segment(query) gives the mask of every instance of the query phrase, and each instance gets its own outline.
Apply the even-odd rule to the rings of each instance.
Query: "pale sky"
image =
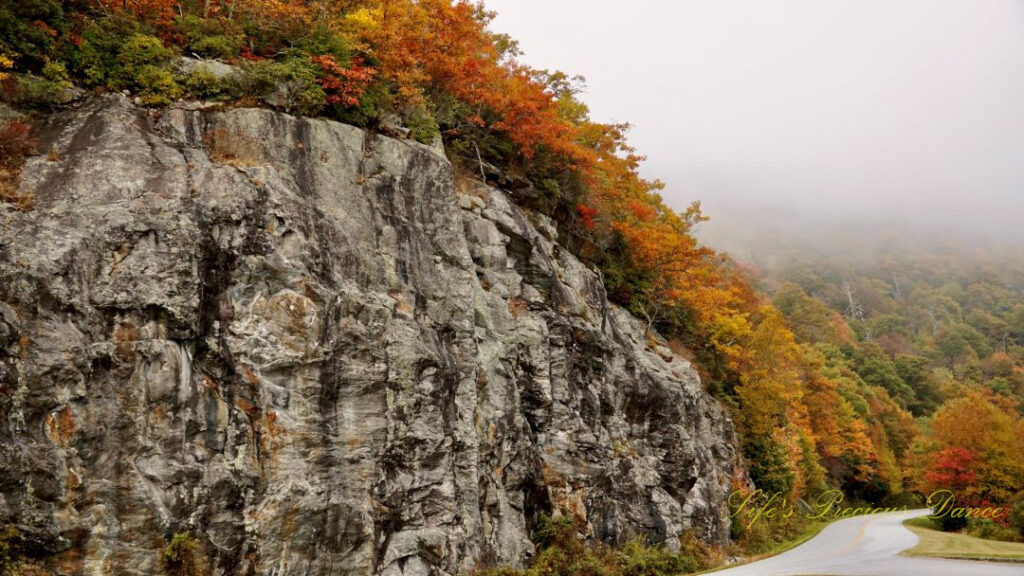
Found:
[[[892,216],[916,224],[939,223],[1024,238],[1024,123],[1024,0],[860,0],[723,0],[683,1],[485,0],[485,5],[499,14],[492,28],[518,38],[527,64],[586,76],[587,89],[583,96],[596,120],[632,122],[631,142],[648,157],[643,174],[667,182],[666,199],[677,209],[700,198],[715,222],[724,227],[732,213],[771,208],[772,213],[854,214],[861,218]]]

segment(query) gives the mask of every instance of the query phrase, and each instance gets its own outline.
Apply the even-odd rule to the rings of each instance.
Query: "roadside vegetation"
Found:
[[[678,550],[674,552],[661,545],[648,545],[640,539],[634,539],[617,548],[603,545],[588,546],[579,534],[580,526],[572,519],[565,517],[554,519],[544,517],[533,536],[537,551],[529,567],[520,570],[506,567],[482,568],[475,572],[473,576],[670,576],[693,573],[721,562],[715,551],[691,537],[683,539]]]
[[[961,559],[1008,561],[1024,561],[1024,543],[998,541],[976,537],[968,534],[945,532],[931,519],[924,517],[907,520],[904,524],[920,538],[919,544],[905,553],[906,555]]]
[[[773,525],[771,530],[766,530],[761,540],[755,543],[747,542],[743,546],[737,545],[735,549],[745,554],[738,563],[730,565],[715,564],[712,568],[700,572],[700,574],[713,574],[715,571],[733,566],[756,562],[780,554],[797,547],[818,535],[831,522],[823,520],[799,520],[780,530],[777,524]]]

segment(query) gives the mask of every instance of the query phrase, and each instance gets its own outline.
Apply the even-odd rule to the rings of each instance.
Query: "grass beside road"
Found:
[[[812,520],[805,526],[801,532],[794,537],[778,544],[767,552],[758,556],[757,559],[773,556],[780,554],[798,546],[809,540],[821,532],[831,521]]]
[[[943,532],[927,516],[908,520],[904,524],[920,538],[919,545],[903,553],[910,556],[920,556],[959,559],[1011,561],[1024,561],[1024,544],[982,539],[964,534]]]
[[[776,544],[766,551],[756,555],[745,558],[742,562],[731,564],[727,564],[696,573],[694,576],[698,576],[758,561],[773,556],[780,554],[798,546],[809,540],[821,532],[832,521],[825,521],[815,520],[808,523],[798,534],[791,538]]]

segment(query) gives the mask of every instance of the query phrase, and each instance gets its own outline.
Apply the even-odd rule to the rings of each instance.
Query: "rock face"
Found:
[[[146,111],[111,95],[44,119],[40,141],[53,154],[30,158],[21,185],[36,195],[34,212],[0,207],[0,524],[15,524],[49,568],[65,574],[159,574],[166,544],[175,533],[191,533],[214,574],[319,575],[455,574],[495,563],[523,564],[533,552],[529,533],[541,514],[575,514],[592,538],[618,542],[638,533],[673,547],[686,529],[712,542],[727,539],[726,500],[735,456],[730,422],[686,361],[647,340],[640,322],[607,302],[600,276],[558,245],[551,222],[513,206],[503,192],[473,182],[456,186],[451,165],[433,148],[365,133],[351,126],[254,109]]]

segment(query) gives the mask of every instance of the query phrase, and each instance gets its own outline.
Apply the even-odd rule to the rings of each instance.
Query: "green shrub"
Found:
[[[440,133],[438,124],[432,115],[424,107],[418,107],[405,117],[405,125],[410,129],[412,138],[422,143],[427,144],[433,143]]]
[[[236,80],[238,94],[259,97],[271,92],[287,79],[288,71],[282,63],[270,60],[262,60],[242,63],[241,71]]]
[[[700,570],[703,566],[696,557],[678,553],[674,553],[661,546],[649,546],[639,539],[634,539],[629,541],[617,555],[617,566],[622,576],[654,576],[684,574]]]
[[[943,531],[948,532],[952,532],[959,531],[968,526],[968,520],[966,517],[962,516],[955,517],[948,513],[947,513],[938,518],[933,520],[938,527]]]
[[[176,533],[164,549],[161,560],[164,568],[170,576],[205,576],[208,572],[206,565],[206,560],[199,543],[193,536],[187,533]]]
[[[18,55],[19,69],[36,71],[49,60],[58,56],[59,38],[63,37],[67,29],[67,20],[61,0],[18,0],[0,2],[0,53],[4,53]]]
[[[228,30],[226,22],[219,19],[203,18],[193,15],[186,15],[176,20],[177,28],[184,38],[186,53],[194,53],[203,57],[212,58],[231,59],[238,56],[244,43],[244,35],[240,31]]]
[[[1024,494],[1020,494],[1011,505],[1008,516],[1009,525],[1018,532],[1019,536],[1024,537]]]
[[[176,55],[174,51],[164,46],[162,41],[156,37],[143,34],[134,34],[120,47],[117,59],[125,75],[126,83],[130,85],[130,79],[145,66],[167,67]]]
[[[159,38],[142,34],[134,34],[120,47],[118,58],[119,69],[108,79],[108,87],[112,89],[129,89],[138,92],[143,104],[156,106],[165,105],[180,97],[182,92],[170,70],[170,63],[177,53],[165,47]]]
[[[67,80],[54,80],[30,74],[15,75],[13,90],[9,94],[5,94],[5,98],[10,100],[15,105],[26,108],[47,109],[53,109],[64,103],[63,98],[64,92],[73,85]]]
[[[41,76],[46,80],[57,83],[65,83],[70,87],[70,79],[65,65],[61,62],[57,61],[47,62],[43,67],[41,71]]]
[[[532,535],[533,542],[543,548],[557,547],[562,548],[570,547],[579,542],[578,531],[581,525],[575,520],[567,516],[553,518],[546,516],[542,516]]]
[[[197,66],[193,71],[184,77],[183,82],[185,89],[193,96],[199,98],[213,98],[222,94],[224,86],[222,82],[214,73],[204,66]]]
[[[755,485],[768,493],[788,494],[792,488],[794,480],[794,473],[789,467],[784,447],[775,439],[768,435],[748,435],[743,443],[744,451],[750,465],[749,473]]]
[[[133,80],[143,104],[151,106],[164,106],[181,97],[182,91],[169,70],[151,65],[145,65],[136,70]]]
[[[348,39],[323,25],[319,25],[304,36],[287,53],[288,57],[307,57],[311,55],[331,55],[337,62],[345,64],[349,63],[353,55],[353,49]]]
[[[753,555],[766,553],[772,550],[781,542],[786,540],[793,530],[789,523],[784,523],[781,519],[760,520],[751,522],[746,518],[740,516],[732,519],[730,536],[733,541],[739,544],[742,549]]]
[[[159,38],[139,33],[136,25],[121,19],[105,18],[89,24],[83,30],[81,48],[70,57],[72,68],[87,86],[104,87],[111,90],[131,90],[137,92],[143,103],[149,105],[165,105],[181,96],[182,91],[171,72],[171,63],[177,55],[176,51],[165,46]]]
[[[200,38],[189,45],[189,51],[204,57],[213,58],[229,59],[238,55],[242,45],[242,38],[225,36],[212,36]]]
[[[316,71],[313,64],[307,58],[293,58],[283,61],[274,61],[268,60],[246,63],[237,81],[237,92],[242,95],[268,99],[274,105],[287,111],[305,115],[315,115],[323,109],[326,103],[326,96],[322,88],[317,82]]]
[[[1020,538],[1020,534],[1014,528],[1000,524],[988,518],[972,518],[968,522],[967,532],[974,536],[985,539],[1009,542],[1015,542]]]
[[[1014,390],[1014,385],[1007,378],[1001,377],[996,377],[989,380],[984,384],[995,392],[1012,397]]]
[[[392,106],[392,95],[385,85],[377,82],[366,87],[363,93],[359,98],[359,105],[350,107],[335,106],[329,115],[335,120],[360,127],[373,127],[379,122],[382,110],[390,110]]]
[[[103,18],[88,23],[82,31],[82,41],[78,49],[71,51],[68,57],[72,71],[87,87],[112,87],[113,79],[120,69],[118,58],[126,41],[137,32],[137,26],[133,21],[126,19]]]

